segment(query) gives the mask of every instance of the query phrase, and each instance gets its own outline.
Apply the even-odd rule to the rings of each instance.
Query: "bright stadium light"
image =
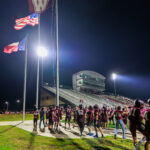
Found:
[[[116,84],[117,74],[116,73],[112,73],[112,79],[114,82],[114,91],[116,97]]]
[[[41,57],[46,57],[48,54],[47,50],[43,47],[38,47],[37,52],[38,56]]]
[[[112,74],[112,79],[115,80],[117,79],[117,74],[115,73]]]
[[[17,103],[21,103],[20,102],[19,98],[18,100],[16,100]]]
[[[8,101],[5,102],[5,103],[7,106],[7,113],[8,111]]]

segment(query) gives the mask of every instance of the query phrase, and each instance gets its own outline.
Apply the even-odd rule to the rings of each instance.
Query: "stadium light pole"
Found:
[[[59,24],[58,19],[58,14],[59,16],[58,11],[58,0],[56,0],[55,6],[56,20],[56,93],[57,99],[56,100],[56,104],[58,107],[60,102],[59,101],[59,36],[58,38],[59,33],[59,29],[58,22]]]
[[[39,46],[37,50],[38,59],[38,63],[37,74],[37,81],[36,94],[36,108],[38,109],[39,93],[39,57],[43,57],[42,58],[47,56],[47,50],[43,47]]]
[[[19,108],[20,100],[18,100],[20,99],[16,100],[16,102],[18,105],[17,104],[18,110],[19,112]]]
[[[112,73],[112,79],[114,82],[114,87],[115,97],[116,95],[116,84],[117,74],[116,73]]]
[[[7,106],[7,113],[8,111],[8,101],[5,102],[5,103]]]

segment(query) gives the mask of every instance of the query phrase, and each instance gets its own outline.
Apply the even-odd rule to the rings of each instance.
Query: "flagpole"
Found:
[[[55,7],[56,13],[56,52],[57,50],[56,57],[56,68],[57,66],[56,71],[56,92],[57,98],[56,105],[59,106],[59,46],[58,42],[59,44],[58,33],[58,0],[56,0],[56,7],[55,5],[56,9]]]
[[[43,87],[43,80],[44,82],[43,77],[43,56],[42,59],[42,65],[41,72],[42,70],[41,79],[41,84]]]
[[[37,77],[36,90],[36,109],[38,109],[39,95],[39,60],[40,62],[39,57],[38,55],[37,69]],[[39,42],[38,40],[39,45],[37,46],[40,46],[40,15],[39,13],[38,19],[39,23],[38,28],[38,38]]]
[[[25,48],[25,59],[24,72],[24,84],[23,97],[23,122],[24,124],[25,117],[25,113],[26,99],[26,91],[27,77],[27,62],[28,48],[27,47],[28,37],[26,37]]]

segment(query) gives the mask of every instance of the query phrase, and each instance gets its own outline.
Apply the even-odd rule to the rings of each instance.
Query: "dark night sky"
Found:
[[[117,82],[117,92],[122,95],[134,98],[139,98],[146,100],[150,94],[150,73],[149,69],[150,63],[149,59],[150,49],[149,42],[150,44],[150,5],[143,1],[134,1],[130,0],[122,1],[118,0],[114,1],[110,0],[59,0],[59,36],[60,58],[60,83],[64,85],[71,85],[72,74],[82,70],[92,70],[100,73],[107,77],[107,88],[109,91],[113,91],[113,85],[109,75],[113,72],[117,72],[119,75]],[[4,54],[3,51],[4,46],[23,39],[26,34],[30,33],[29,41],[28,68],[27,99],[27,108],[32,108],[35,102],[36,73],[37,57],[35,53],[35,49],[37,45],[37,32],[38,26],[34,27],[28,26],[19,31],[15,31],[13,27],[15,19],[27,16],[29,14],[28,9],[27,0],[1,0],[0,3],[0,80],[0,100],[6,100],[10,102],[11,109],[16,107],[16,99],[22,99],[23,88],[24,58],[24,52],[14,53],[10,55]],[[52,63],[55,59],[53,52],[53,43],[50,35],[55,32],[50,29],[55,25],[52,22],[52,9],[49,9],[41,15],[41,43],[49,50],[50,56],[44,59],[44,80],[51,82],[53,81],[52,70],[53,70]]]

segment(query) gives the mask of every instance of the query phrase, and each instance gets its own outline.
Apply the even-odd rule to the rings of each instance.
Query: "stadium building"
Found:
[[[122,96],[116,96],[110,93],[110,94],[104,92],[105,90],[105,80],[106,78],[102,75],[96,72],[90,71],[81,71],[72,75],[72,83],[73,89],[71,88],[65,88],[65,86],[60,86],[59,93],[60,105],[68,105],[77,106],[81,103],[85,106],[90,106],[88,105],[94,106],[92,105],[97,104],[100,106],[98,107],[103,107],[103,105],[106,105],[110,107],[115,107],[119,105],[121,106],[128,105],[133,105],[133,100]],[[55,105],[56,103],[56,87],[51,85],[47,83],[41,87],[40,102],[40,107],[47,107],[51,105]]]
[[[105,91],[105,80],[106,78],[102,75],[96,72],[92,71],[81,71],[77,73],[76,73],[72,76],[72,80],[73,90],[79,92],[83,92],[96,93],[100,93],[104,91]]]

